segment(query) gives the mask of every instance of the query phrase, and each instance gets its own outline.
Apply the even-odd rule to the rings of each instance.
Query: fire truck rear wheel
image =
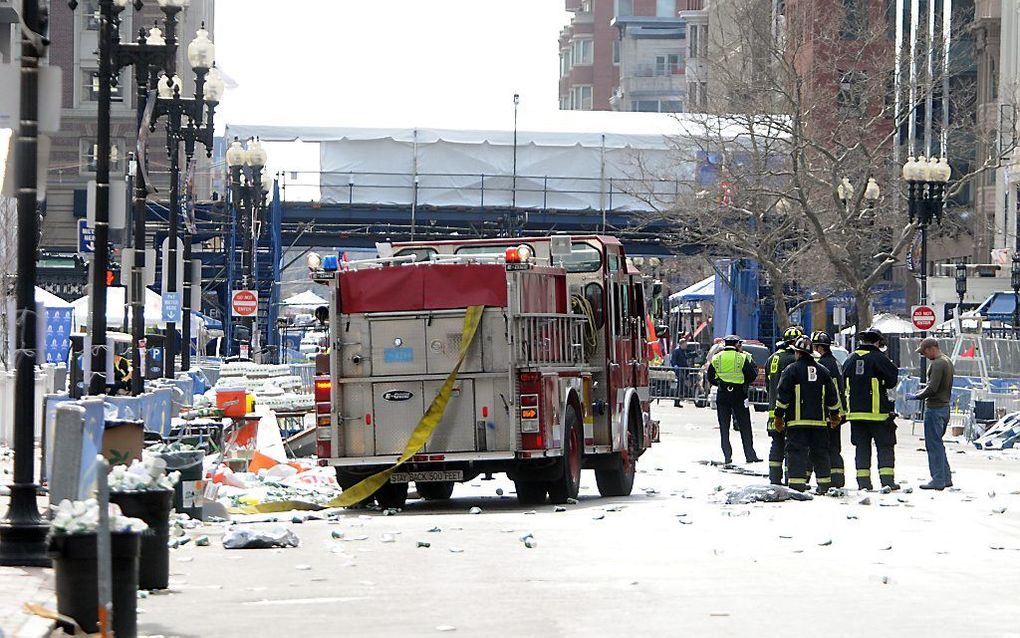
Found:
[[[450,499],[454,490],[454,482],[450,481],[446,482],[424,482],[415,484],[416,490],[419,496],[424,499],[429,501]]]
[[[391,483],[387,482],[377,490],[374,496],[379,506],[384,509],[397,508],[403,508],[406,503],[408,491],[408,483]]]
[[[564,446],[561,475],[548,483],[549,500],[553,504],[564,504],[570,499],[576,499],[579,492],[583,447],[583,434],[577,412],[573,405],[567,405],[565,417]]]
[[[636,469],[636,464],[640,449],[639,440],[641,429],[641,412],[632,404],[629,415],[627,437],[627,450],[618,453],[611,468],[596,469],[596,481],[600,495],[604,497],[610,497],[629,496],[632,492]]]
[[[545,503],[547,490],[547,483],[538,481],[515,481],[518,502],[522,505],[537,505]]]
[[[345,491],[358,484],[365,476],[353,474],[346,471],[337,466],[336,471],[338,484]],[[365,506],[371,504],[373,498],[369,497],[351,506],[356,508]]]

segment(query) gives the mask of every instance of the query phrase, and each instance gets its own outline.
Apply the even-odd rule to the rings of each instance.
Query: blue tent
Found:
[[[989,320],[1009,322],[1012,321],[1016,302],[1016,298],[1012,292],[996,292],[991,295],[978,307],[977,312]]]
[[[714,300],[715,296],[715,286],[716,276],[713,275],[703,280],[669,296],[670,303],[673,304],[684,302],[707,301]]]

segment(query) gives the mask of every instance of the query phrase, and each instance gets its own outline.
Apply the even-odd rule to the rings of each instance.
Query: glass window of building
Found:
[[[676,17],[676,0],[657,0],[656,9],[656,15],[660,17]]]
[[[593,62],[593,40],[590,38],[580,38],[573,41],[573,46],[572,65],[591,65]]]
[[[634,0],[615,0],[614,12],[615,16],[630,16],[634,15]]]

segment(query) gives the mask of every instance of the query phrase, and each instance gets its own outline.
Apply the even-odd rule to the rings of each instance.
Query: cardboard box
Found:
[[[103,434],[102,443],[102,453],[111,465],[130,464],[132,460],[141,459],[144,440],[144,426],[142,421],[116,420],[107,420]]]

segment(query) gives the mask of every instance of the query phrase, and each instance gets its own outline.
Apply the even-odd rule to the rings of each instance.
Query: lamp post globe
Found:
[[[146,38],[146,44],[150,46],[165,46],[166,42],[162,30],[155,26],[151,27]]]
[[[172,99],[175,95],[179,96],[182,88],[182,83],[180,77],[176,74],[172,76],[164,75],[159,81],[157,87],[158,97],[166,99]]]
[[[205,80],[204,95],[206,102],[212,104],[218,104],[225,90],[225,83],[220,72],[217,67],[212,66],[209,70]]]
[[[187,55],[189,63],[193,69],[198,70],[210,69],[215,59],[215,47],[209,36],[209,32],[204,28],[204,24],[197,32],[196,36],[189,44],[187,48]]]
[[[235,138],[226,151],[226,160],[229,167],[233,168],[245,165],[246,153],[240,141],[235,136]]]
[[[865,199],[872,203],[876,201],[880,198],[881,191],[877,181],[873,178],[869,178],[864,194]]]
[[[255,169],[261,169],[266,165],[268,157],[267,153],[257,138],[249,143],[247,151],[247,163]]]
[[[166,8],[171,8],[182,9],[187,8],[190,4],[190,0],[157,0],[158,5],[161,9]]]

